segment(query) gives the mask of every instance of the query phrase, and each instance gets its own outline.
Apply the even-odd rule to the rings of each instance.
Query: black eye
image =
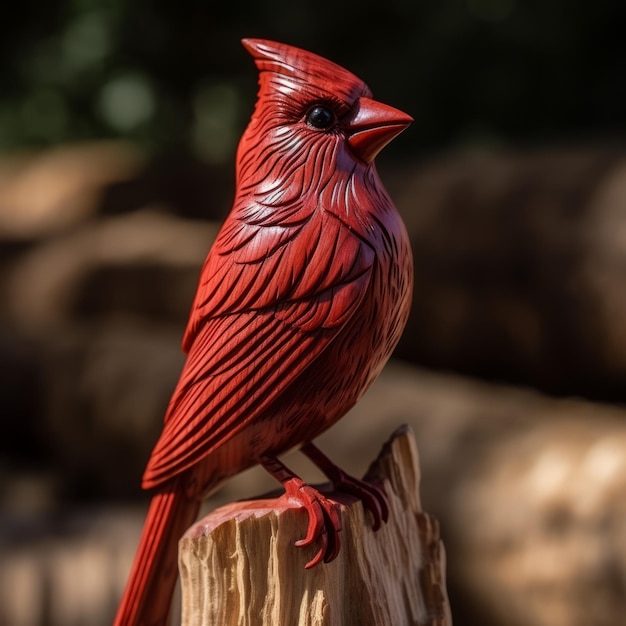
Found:
[[[331,128],[335,123],[336,117],[333,111],[325,106],[321,105],[316,105],[309,110],[306,116],[306,121],[308,125],[320,130],[326,130]]]

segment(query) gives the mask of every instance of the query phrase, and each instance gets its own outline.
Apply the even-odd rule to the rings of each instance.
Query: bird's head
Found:
[[[296,180],[303,179],[302,172],[295,176],[296,181],[287,179],[303,167],[309,178],[322,185],[331,171],[342,170],[354,171],[356,167],[369,167],[380,150],[411,123],[412,118],[399,110],[373,100],[371,92],[365,83],[346,69],[317,55],[289,45],[258,39],[244,39],[243,44],[253,57],[260,74],[258,99],[251,121],[240,142],[238,153],[238,179],[240,186],[281,186],[284,192],[287,184],[295,193],[304,191]]]

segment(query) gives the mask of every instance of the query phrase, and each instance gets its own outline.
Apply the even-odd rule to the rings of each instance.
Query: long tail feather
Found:
[[[124,593],[113,626],[167,626],[169,619],[169,612],[178,572],[177,567],[178,543],[185,530],[196,520],[201,502],[189,499],[174,483],[169,490],[157,493],[151,501],[135,558]]]

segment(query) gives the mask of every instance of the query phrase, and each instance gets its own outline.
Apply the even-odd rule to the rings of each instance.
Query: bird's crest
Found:
[[[284,86],[289,88],[289,83],[293,83],[293,87],[300,88],[304,86],[313,84],[319,89],[334,94],[347,102],[351,102],[358,97],[364,95],[370,97],[371,93],[366,84],[354,74],[337,64],[315,54],[299,48],[285,44],[262,39],[252,39],[248,38],[242,40],[243,45],[253,57],[260,74],[261,89],[268,79],[275,83],[276,75],[282,77]]]

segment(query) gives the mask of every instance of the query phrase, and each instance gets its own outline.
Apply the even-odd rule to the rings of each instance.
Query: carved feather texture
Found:
[[[373,166],[366,166],[349,153],[341,132],[322,133],[303,124],[302,116],[313,103],[341,99],[338,116],[346,115],[358,97],[371,93],[362,81],[345,71],[344,90],[329,92],[329,82],[310,83],[311,71],[299,74],[290,66],[288,89],[284,87],[285,76],[264,68],[257,107],[239,148],[237,196],[232,210],[205,262],[183,345],[189,356],[166,416],[164,430],[144,474],[144,488],[154,487],[197,463],[252,422],[259,421],[280,393],[295,381],[338,334],[366,297],[373,267],[384,256],[389,267],[389,288],[401,281],[391,304],[404,306],[411,278],[392,275],[401,267],[410,272],[410,254],[405,240],[401,251],[397,240],[406,236]],[[381,341],[369,357],[373,362],[388,358],[389,342]],[[330,78],[335,69],[318,63]],[[384,323],[395,324],[393,315]],[[384,294],[372,294],[378,302]],[[402,253],[401,266],[395,257]]]
[[[373,103],[368,87],[352,73],[316,55],[282,44],[258,40],[244,40],[260,72],[258,100],[252,118],[238,146],[235,203],[204,263],[182,344],[188,357],[165,415],[164,428],[145,470],[142,486],[163,491],[183,489],[189,499],[199,499],[212,491],[225,479],[259,461],[262,455],[276,455],[314,438],[345,414],[357,401],[379,373],[399,339],[408,316],[412,284],[412,259],[406,231],[372,164],[351,148],[350,139],[360,102]],[[333,113],[332,127],[320,129],[308,123],[307,113],[318,104]],[[153,549],[142,551],[143,558],[159,563],[158,541],[145,539]],[[135,604],[144,602],[153,589],[136,590],[132,592]],[[115,626],[130,624],[121,608]],[[402,129],[411,119],[397,111]],[[380,124],[388,124],[389,106]],[[400,131],[389,129],[389,138]]]

